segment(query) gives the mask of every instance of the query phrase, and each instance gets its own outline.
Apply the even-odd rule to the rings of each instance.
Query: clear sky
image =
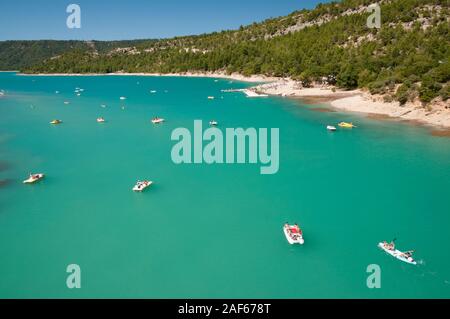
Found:
[[[312,8],[321,2],[327,2],[328,0],[181,0],[29,0],[0,0],[0,40],[62,39],[105,40],[137,39],[144,38],[162,38],[183,35],[198,34],[215,31],[238,28],[239,26],[261,21],[267,18],[281,16],[303,8]],[[72,3],[81,6],[81,29],[69,29],[66,25],[66,20],[69,15],[66,11],[67,6]]]

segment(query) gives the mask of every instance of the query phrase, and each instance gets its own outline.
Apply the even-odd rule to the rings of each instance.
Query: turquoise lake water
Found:
[[[241,93],[221,93],[221,89],[244,88],[250,84],[205,78],[139,77],[40,77],[18,76],[13,73],[0,73],[0,88],[7,93],[0,101],[0,297],[5,298],[302,298],[450,298],[450,139],[431,136],[426,128],[393,121],[375,121],[356,114],[314,111],[315,106],[305,105],[299,101],[280,98],[248,99]],[[195,119],[204,120],[204,127],[212,118],[220,122],[219,128],[280,128],[280,171],[274,175],[260,175],[259,165],[174,165],[170,156],[173,144],[170,138],[172,130],[179,127],[192,128]],[[392,258],[377,248],[377,242],[394,239],[401,250],[414,249],[419,265],[411,266]],[[285,221],[301,223],[305,237],[305,246],[290,246],[281,231]],[[69,290],[66,285],[66,266],[77,263],[81,268],[81,289]],[[369,289],[366,283],[370,263],[381,266],[381,289]],[[359,128],[329,133],[324,127],[344,120],[356,122]],[[130,191],[136,180],[148,178],[156,184],[145,193],[137,194]],[[29,186],[21,184],[30,172],[44,172],[47,176],[43,182]],[[161,126],[153,126],[149,120],[157,115],[168,120]],[[63,125],[51,126],[48,122],[56,118],[63,120]],[[79,98],[73,93],[76,87],[86,89]],[[109,122],[102,125],[95,121],[101,115]],[[118,99],[127,96],[125,103]]]

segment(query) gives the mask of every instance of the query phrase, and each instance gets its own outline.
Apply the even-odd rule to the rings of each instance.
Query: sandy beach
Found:
[[[273,82],[281,80],[275,77],[269,77],[262,75],[258,75],[246,76],[236,73],[228,74],[224,72],[215,72],[217,73],[209,72],[197,72],[175,73],[135,73],[118,72],[114,73],[87,73],[79,74],[57,73],[44,73],[30,74],[18,73],[18,75],[23,76],[143,76],[166,77],[189,77],[218,78],[252,83],[256,83]]]
[[[416,123],[435,126],[441,129],[450,129],[450,101],[443,102],[443,101],[431,103],[429,107],[423,107],[420,102],[409,102],[402,106],[399,102],[384,102],[381,96],[373,96],[369,93],[361,90],[346,91],[324,86],[322,87],[302,88],[297,82],[290,79],[279,79],[278,81],[257,86],[252,89],[258,92],[271,95],[276,95],[286,97],[298,97],[315,104],[322,103],[326,103],[333,108],[344,111],[364,113],[372,115],[377,115],[378,120],[382,117],[386,119],[390,118],[410,121]]]

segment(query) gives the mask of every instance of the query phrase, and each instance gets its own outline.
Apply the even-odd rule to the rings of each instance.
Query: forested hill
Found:
[[[0,70],[4,71],[13,70],[22,70],[30,68],[35,65],[41,64],[48,59],[55,58],[65,53],[73,51],[106,53],[117,48],[138,45],[143,42],[150,43],[154,40],[114,41],[66,41],[44,40],[32,41],[0,41]]]
[[[50,54],[37,43],[36,56],[29,52],[26,56],[34,57],[18,65],[22,71],[30,73],[85,73],[136,72],[163,73],[198,71],[215,71],[236,72],[246,75],[261,74],[299,79],[305,84],[325,77],[336,81],[337,86],[345,88],[369,88],[372,93],[386,94],[403,103],[419,96],[423,102],[428,102],[437,97],[448,100],[450,73],[450,0],[380,0],[382,24],[380,29],[368,28],[366,22],[369,14],[366,9],[374,0],[344,0],[317,6],[314,10],[300,10],[289,15],[242,27],[238,30],[152,41],[139,41],[126,43],[65,43],[65,49]],[[12,45],[0,46],[1,58]],[[9,66],[15,69],[13,60]]]

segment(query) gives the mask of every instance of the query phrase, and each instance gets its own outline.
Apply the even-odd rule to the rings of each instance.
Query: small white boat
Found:
[[[101,105],[102,108],[106,108],[108,106],[104,104]]]
[[[157,118],[154,118],[150,121],[154,124],[160,124],[166,121],[164,120],[166,119],[155,117]]]
[[[291,245],[296,244],[304,245],[303,233],[299,226],[297,225],[290,225],[286,223],[283,228],[284,233],[286,237],[286,238]]]
[[[121,98],[120,96],[120,100],[126,100],[127,98],[122,96]]]
[[[53,125],[57,125],[62,124],[62,121],[57,119],[53,120],[49,123]]]
[[[77,93],[77,96],[81,96],[81,93]]]
[[[150,93],[153,94],[157,93],[157,91],[155,90],[151,90]]]
[[[327,130],[331,131],[335,131],[338,129],[334,126],[328,125],[327,128]]]
[[[209,125],[212,126],[217,126],[218,124],[218,122],[214,120],[213,120],[209,122]]]
[[[133,191],[137,192],[141,192],[145,190],[145,189],[149,187],[154,183],[151,181],[138,181],[134,187],[133,186]]]
[[[210,100],[214,100],[216,98],[213,96],[208,96],[209,101]]]
[[[69,101],[65,101],[64,103],[65,105],[69,105],[71,103]]]
[[[105,123],[106,122],[104,118],[103,117],[99,117],[98,119],[97,117],[97,122],[100,123]]]
[[[41,180],[45,177],[45,175],[41,173],[37,174],[30,174],[29,178],[28,179],[23,181],[24,184],[32,184],[37,182]]]
[[[409,264],[416,265],[417,265],[417,263],[411,256],[408,252],[405,253],[398,250],[394,248],[395,249],[390,249],[389,244],[386,242],[382,243],[379,243],[378,246],[380,248],[390,255],[399,260]]]

